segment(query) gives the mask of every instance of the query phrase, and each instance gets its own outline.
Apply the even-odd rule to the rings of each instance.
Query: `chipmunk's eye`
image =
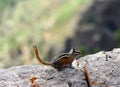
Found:
[[[82,52],[78,50],[77,50],[73,53],[77,55],[83,54],[82,53]]]

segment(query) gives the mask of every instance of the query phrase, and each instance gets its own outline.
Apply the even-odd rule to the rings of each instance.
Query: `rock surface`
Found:
[[[14,66],[13,67],[6,69],[0,69],[0,87],[87,87],[87,85],[84,74],[83,69],[83,68],[86,64],[86,68],[89,74],[91,85],[93,87],[120,87],[120,49],[115,49],[112,51],[107,52],[101,51],[101,52],[83,57],[78,60],[73,62],[73,67],[75,68],[67,68],[61,71],[58,71],[53,68],[53,67],[41,65],[32,65]]]

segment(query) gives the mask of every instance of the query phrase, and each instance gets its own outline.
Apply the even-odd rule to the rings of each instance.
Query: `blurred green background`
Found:
[[[73,48],[79,49],[83,52],[83,56],[88,54],[95,53],[102,50],[109,51],[107,50],[111,50],[114,48],[120,47],[120,9],[119,11],[120,5],[120,1],[118,0],[63,0],[0,0],[0,66],[1,68],[5,68],[16,65],[33,64],[38,64],[38,62],[35,58],[33,54],[33,45],[37,45],[41,58],[48,61],[56,55],[60,54],[62,52],[66,52]]]
[[[90,1],[84,0],[0,0],[0,67],[9,67],[14,65],[29,64],[36,64],[38,63],[36,59],[34,58],[33,53],[32,46],[36,44],[37,45],[40,52],[42,58],[43,57],[44,58],[49,48],[52,44],[56,44],[61,45],[67,36],[73,35],[72,34],[75,26],[78,19],[77,19],[81,12],[85,11],[85,10],[90,3],[91,0]]]

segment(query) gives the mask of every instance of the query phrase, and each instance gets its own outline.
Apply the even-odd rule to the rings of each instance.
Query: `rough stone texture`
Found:
[[[79,60],[73,62],[73,67],[76,69],[68,68],[64,69],[63,71],[58,71],[53,68],[49,66],[37,65],[30,65],[16,66],[6,69],[0,69],[0,87],[87,87],[87,86],[84,74],[82,70],[85,65],[88,71],[90,78],[91,83],[95,81],[97,83],[102,83],[97,85],[93,84],[92,87],[120,87],[120,49],[114,49],[114,50],[109,52],[105,52],[103,51],[92,55],[88,55],[79,59]],[[31,86],[32,83],[30,81],[31,78],[35,77],[36,77],[35,83],[39,85],[40,86]]]
[[[82,71],[80,70],[79,70],[68,68],[62,71],[57,71],[51,67],[40,65],[26,65],[22,66],[15,66],[8,69],[1,69],[0,72],[0,87],[18,87],[16,86],[21,87],[30,87],[31,85],[30,79],[34,77],[38,78],[35,81],[36,83],[40,85],[40,87],[71,87],[68,85],[72,85],[72,87],[80,87],[83,83],[83,86],[81,87],[86,87],[86,82],[82,79],[86,79],[85,78]]]
[[[113,49],[113,51],[109,51],[109,52],[102,51],[93,55],[89,55],[82,58],[76,61],[80,62],[79,63],[79,65],[75,67],[78,69],[80,69],[85,65],[86,65],[91,79],[91,83],[93,81],[99,82],[104,84],[94,85],[91,87],[120,87],[120,49]]]

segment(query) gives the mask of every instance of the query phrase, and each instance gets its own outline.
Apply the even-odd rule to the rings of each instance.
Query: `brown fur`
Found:
[[[66,66],[71,66],[72,63],[75,58],[80,56],[82,54],[80,53],[82,52],[78,51],[73,50],[72,54],[71,52],[67,53],[65,53],[59,56],[56,60],[51,63],[47,63],[41,60],[40,56],[39,55],[38,50],[36,46],[33,46],[34,54],[39,62],[44,65],[48,65],[52,66],[57,69],[60,70]]]

